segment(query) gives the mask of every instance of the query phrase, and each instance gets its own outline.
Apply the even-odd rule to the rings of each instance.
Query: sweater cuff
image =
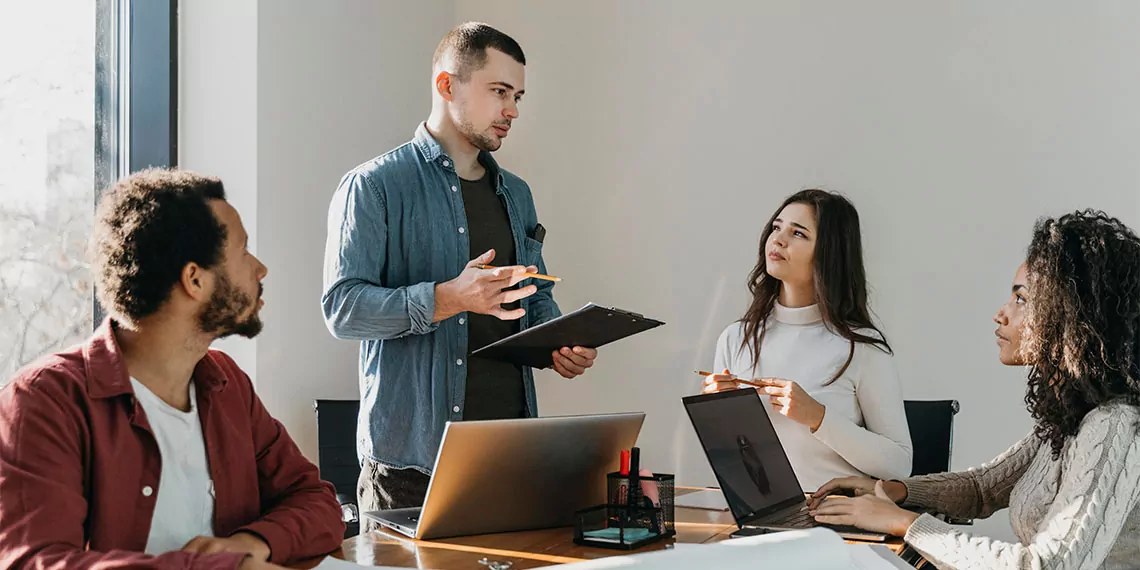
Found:
[[[899,480],[907,489],[907,496],[900,505],[905,508],[928,508],[936,504],[938,498],[937,485],[925,481],[921,478],[913,477]]]
[[[941,547],[945,545],[947,540],[956,529],[949,524],[929,514],[921,514],[909,527],[904,537],[904,541],[923,553],[938,554]]]

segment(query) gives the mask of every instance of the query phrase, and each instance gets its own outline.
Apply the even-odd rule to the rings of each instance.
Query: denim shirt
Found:
[[[463,419],[468,350],[468,322],[466,312],[433,324],[435,285],[455,278],[471,259],[460,181],[451,159],[422,123],[411,141],[352,170],[341,181],[329,208],[322,305],[326,325],[335,338],[361,341],[359,362],[361,402],[357,431],[357,454],[394,468],[412,467],[428,474],[433,467],[446,422]],[[485,151],[479,157],[495,181],[509,218],[519,265],[535,265],[543,273],[542,243],[533,238],[538,221],[531,192],[525,181],[499,167]],[[550,291],[554,283],[538,280],[536,293],[520,302],[527,313],[520,321],[521,330],[561,315]],[[522,368],[528,416],[538,415],[532,369]]]

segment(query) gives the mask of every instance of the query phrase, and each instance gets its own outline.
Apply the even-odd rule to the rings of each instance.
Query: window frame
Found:
[[[122,176],[150,167],[177,167],[178,47],[178,0],[96,0],[95,144],[94,205],[98,204],[102,190]],[[105,317],[105,312],[93,295],[93,328],[98,327]]]

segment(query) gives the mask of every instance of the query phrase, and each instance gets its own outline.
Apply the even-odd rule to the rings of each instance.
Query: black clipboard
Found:
[[[534,368],[549,368],[553,366],[553,351],[563,347],[575,347],[596,348],[639,333],[664,325],[662,321],[647,318],[639,314],[615,308],[608,308],[590,303],[580,309],[527,329],[474,351],[470,356],[509,362]]]

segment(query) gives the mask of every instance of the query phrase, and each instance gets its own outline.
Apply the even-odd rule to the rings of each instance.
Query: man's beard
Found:
[[[471,123],[464,119],[459,122],[459,131],[468,141],[471,145],[483,151],[494,152],[501,148],[502,141],[496,137],[482,133],[476,132]]]
[[[210,300],[199,314],[199,323],[201,330],[220,339],[235,334],[249,338],[253,338],[261,332],[263,326],[256,305],[260,299],[263,288],[259,283],[258,299],[253,299],[248,295],[236,289],[226,275],[219,273],[215,290]],[[242,314],[251,307],[256,307],[251,314],[243,320],[239,320]]]

